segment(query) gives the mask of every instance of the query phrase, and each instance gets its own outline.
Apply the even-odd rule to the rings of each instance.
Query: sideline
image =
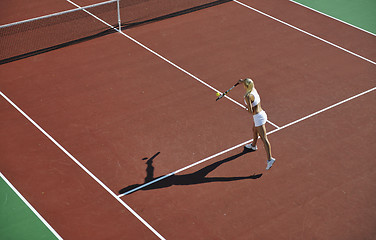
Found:
[[[288,0],[291,2],[301,6],[305,8],[310,9],[310,10],[318,13],[327,17],[332,18],[332,19],[340,22],[345,24],[362,31],[366,33],[370,34],[374,36],[376,36],[376,34],[374,33],[357,26],[354,25],[342,20],[325,13],[317,10],[315,9],[298,2],[292,0]]]
[[[166,239],[161,235],[150,225],[142,218],[131,208],[113,192],[100,180],[92,173],[62,146],[43,129],[33,120],[25,113],[14,103],[4,94],[0,91],[0,95],[18,111],[41,132],[51,141],[62,151],[93,179],[101,186],[111,195],[130,212],[150,230],[157,236],[162,240]]]
[[[10,182],[0,171],[0,177],[12,190],[23,202],[34,214],[50,231],[57,239],[62,240],[64,239],[51,227],[51,226],[35,209],[20,193]]]
[[[376,65],[376,62],[373,61],[362,56],[333,43],[317,36],[301,29],[290,24],[274,17],[263,12],[254,8],[239,1],[235,0],[232,1],[247,8],[265,16],[274,20],[287,26],[303,33],[319,40],[337,48],[350,54],[357,57],[362,59],[366,61],[375,65]]]

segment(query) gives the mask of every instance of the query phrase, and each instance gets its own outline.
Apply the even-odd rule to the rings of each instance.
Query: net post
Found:
[[[118,27],[120,33],[121,31],[121,25],[120,10],[120,0],[117,0],[117,4],[118,18],[118,24],[119,26]]]

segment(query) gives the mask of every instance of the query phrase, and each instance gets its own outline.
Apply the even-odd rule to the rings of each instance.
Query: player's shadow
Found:
[[[142,160],[147,160],[146,165],[147,163],[145,182],[142,184],[136,184],[128,186],[120,190],[118,194],[123,194],[133,190],[143,185],[152,181],[156,181],[155,182],[147,186],[141,188],[138,190],[148,190],[164,188],[170,187],[174,185],[189,185],[206,183],[215,182],[228,182],[249,179],[256,179],[260,178],[263,174],[255,174],[247,176],[231,177],[206,177],[208,174],[223,164],[234,160],[252,151],[244,149],[243,151],[235,155],[222,160],[218,161],[203,168],[195,172],[190,174],[178,175],[172,175],[166,178],[162,176],[154,178],[154,173],[153,160],[161,153],[159,152],[157,153],[149,159],[145,158]],[[159,178],[165,178],[159,181],[158,180]]]

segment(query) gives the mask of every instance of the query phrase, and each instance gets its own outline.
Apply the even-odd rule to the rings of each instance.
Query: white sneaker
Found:
[[[272,159],[267,161],[267,165],[266,170],[269,170],[272,166],[274,164],[275,160],[273,157]]]
[[[252,143],[245,145],[245,148],[250,149],[254,151],[258,150],[257,149],[257,146],[252,146]]]

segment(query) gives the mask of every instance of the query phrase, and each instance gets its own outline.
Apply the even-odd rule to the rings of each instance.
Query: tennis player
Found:
[[[249,144],[245,145],[245,148],[255,151],[257,150],[257,145],[258,135],[262,139],[266,151],[267,157],[267,165],[266,170],[270,169],[274,163],[276,159],[272,157],[271,146],[266,134],[266,129],[265,125],[267,120],[267,115],[265,111],[261,108],[260,97],[257,91],[254,86],[254,82],[249,78],[241,79],[240,78],[239,83],[243,83],[246,93],[244,97],[245,102],[247,106],[247,110],[253,115],[254,124],[253,125],[253,142]]]

